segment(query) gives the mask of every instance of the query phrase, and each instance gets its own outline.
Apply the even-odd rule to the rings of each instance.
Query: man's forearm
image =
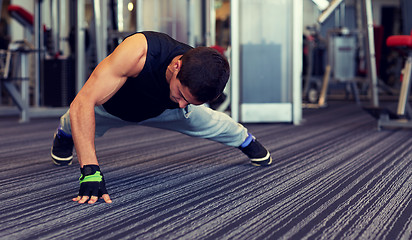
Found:
[[[95,119],[94,106],[89,104],[81,104],[81,102],[74,100],[70,107],[70,119],[73,139],[75,146],[77,157],[81,167],[84,165],[98,165],[97,156],[96,158],[94,139],[95,141]]]

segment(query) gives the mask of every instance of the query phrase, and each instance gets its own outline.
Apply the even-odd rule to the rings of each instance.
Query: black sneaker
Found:
[[[73,154],[73,147],[74,145],[72,137],[66,136],[62,130],[58,129],[56,133],[54,135],[53,145],[51,149],[51,154],[52,160],[55,165],[63,166],[72,164]]]
[[[258,142],[254,136],[252,136],[252,140],[251,141],[245,148],[239,147],[240,150],[249,157],[252,165],[259,166],[267,166],[271,165],[272,161],[272,158],[270,153],[263,145]]]

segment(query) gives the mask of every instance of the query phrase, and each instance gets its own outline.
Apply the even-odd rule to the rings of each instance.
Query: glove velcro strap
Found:
[[[80,184],[86,182],[101,182],[103,177],[102,176],[102,175],[100,171],[96,171],[93,175],[83,176],[83,175],[82,173],[80,179],[79,177]]]

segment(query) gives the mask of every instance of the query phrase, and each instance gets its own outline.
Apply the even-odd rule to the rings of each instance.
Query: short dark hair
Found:
[[[229,64],[226,58],[215,49],[208,47],[197,47],[186,52],[181,58],[182,64],[179,72],[177,76],[182,85],[188,87],[191,94],[200,102],[207,102],[215,100],[223,91],[229,78],[230,72]]]

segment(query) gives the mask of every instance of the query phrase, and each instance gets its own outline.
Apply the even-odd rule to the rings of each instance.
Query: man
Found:
[[[270,153],[249,133],[245,127],[237,123],[225,114],[208,108],[202,104],[216,99],[222,92],[228,80],[230,72],[229,65],[226,59],[214,49],[205,47],[192,48],[171,38],[165,34],[153,32],[140,32],[128,37],[107,57],[98,65],[72,103],[68,112],[61,117],[59,127],[55,135],[51,152],[53,162],[57,165],[70,165],[73,157],[73,144],[76,150],[81,169],[80,186],[79,195],[72,200],[81,203],[95,203],[101,196],[107,204],[111,202],[105,186],[105,182],[96,157],[94,141],[96,136],[101,136],[110,128],[135,124],[173,130],[189,135],[213,140],[230,146],[237,147],[250,158],[252,164],[260,166],[266,166],[271,164],[272,160]]]

